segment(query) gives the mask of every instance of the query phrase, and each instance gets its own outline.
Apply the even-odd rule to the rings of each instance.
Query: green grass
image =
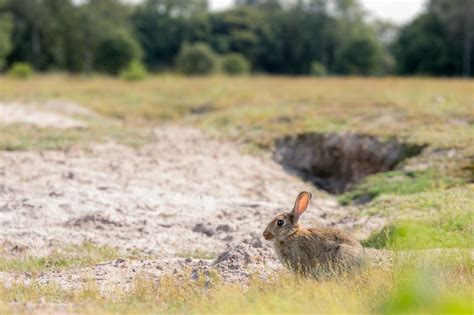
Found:
[[[467,252],[444,253],[436,257],[414,254],[395,260],[395,264],[390,268],[380,269],[376,268],[366,269],[357,274],[347,274],[336,278],[318,281],[296,277],[286,272],[279,272],[266,279],[262,279],[256,276],[251,279],[248,287],[237,284],[214,282],[211,286],[202,277],[196,282],[187,277],[178,279],[172,276],[162,278],[159,284],[145,277],[137,277],[129,291],[123,291],[118,288],[110,293],[103,295],[94,283],[87,284],[81,289],[65,290],[53,285],[39,286],[14,285],[10,288],[0,287],[0,310],[2,303],[7,307],[9,302],[35,302],[70,303],[70,307],[75,313],[96,314],[155,314],[159,313],[174,314],[287,314],[330,313],[381,314],[414,313],[428,314],[435,313],[448,313],[469,314],[473,312],[472,299],[474,265]]]
[[[474,248],[474,185],[471,185],[443,190],[437,190],[401,196],[393,195],[387,195],[368,205],[365,211],[377,214],[381,213],[391,218],[392,223],[381,231],[374,234],[364,242],[366,246],[378,248],[409,249],[440,248]]]
[[[444,174],[438,169],[431,168],[423,171],[404,171],[398,170],[380,173],[369,176],[361,183],[355,186],[354,188],[338,197],[339,202],[345,206],[361,198],[367,198],[370,200],[376,198],[377,196],[390,194],[397,195],[406,195],[438,189],[446,189],[455,186],[460,186],[466,183],[465,177],[455,177],[449,174]]]
[[[103,245],[97,245],[90,242],[86,242],[78,245],[69,245],[55,249],[46,256],[18,255],[12,255],[0,247],[0,272],[25,272],[36,273],[70,267],[85,266],[93,265],[97,263],[119,258],[119,251],[115,248]]]

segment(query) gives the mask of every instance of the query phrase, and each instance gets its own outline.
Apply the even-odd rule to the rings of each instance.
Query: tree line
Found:
[[[380,75],[391,74],[414,75],[473,76],[474,0],[430,0],[424,12],[407,24],[399,27],[385,21],[370,19],[357,0],[236,0],[233,7],[221,12],[211,12],[207,0],[180,1],[172,0],[146,0],[135,4],[114,0],[0,0],[0,69],[6,69],[18,62],[30,63],[36,71],[101,72],[116,75],[132,62],[142,62],[150,71],[173,70],[181,64],[198,70],[206,67],[201,56],[231,56],[254,72],[297,75]],[[228,69],[238,69],[229,59]]]

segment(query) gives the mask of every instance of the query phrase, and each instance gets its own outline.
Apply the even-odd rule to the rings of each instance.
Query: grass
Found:
[[[439,189],[445,189],[456,186],[461,186],[466,184],[466,179],[462,177],[456,177],[449,174],[443,174],[437,169],[431,168],[431,169],[420,171],[408,171],[398,170],[375,174],[367,177],[361,184],[355,186],[354,188],[338,197],[339,202],[344,205],[348,205],[354,201],[361,199],[371,200],[381,195],[393,194],[394,195],[407,195]]]
[[[41,129],[18,124],[0,127],[0,150],[28,150],[61,149],[110,139],[137,146],[150,140],[150,129],[158,123],[169,121],[199,127],[214,135],[246,144],[251,152],[271,147],[274,139],[282,135],[313,131],[328,132],[348,130],[387,138],[395,135],[405,141],[420,145],[428,145],[432,153],[407,160],[407,169],[371,175],[362,183],[338,198],[342,205],[369,196],[369,202],[360,207],[360,216],[385,216],[391,224],[365,241],[367,246],[397,250],[440,248],[474,248],[474,192],[474,111],[473,81],[457,79],[405,78],[298,78],[265,76],[232,78],[217,76],[202,78],[188,78],[171,75],[151,76],[140,82],[133,83],[99,76],[68,76],[57,74],[35,76],[25,82],[0,76],[0,101],[40,102],[55,99],[74,101],[106,117],[88,118],[89,128],[82,130]],[[473,313],[472,296],[474,280],[473,263],[469,253],[451,252],[451,258],[398,260],[392,269],[367,269],[360,275],[319,282],[296,278],[285,273],[277,274],[264,281],[255,277],[247,287],[217,282],[211,287],[201,281],[189,281],[172,277],[162,279],[160,285],[145,279],[135,282],[131,291],[125,292],[118,289],[112,297],[104,296],[93,283],[83,289],[70,291],[51,286],[16,286],[0,289],[0,314],[11,310],[11,302],[42,301],[73,303],[73,310],[88,313],[125,313],[130,314],[155,313],[226,314],[313,313],[355,313],[378,314],[413,313]],[[42,271],[74,266],[89,265],[116,257],[114,250],[76,247],[41,258],[0,256],[0,271]],[[183,253],[183,257],[208,258],[210,253],[198,251]],[[205,114],[191,113],[200,108],[210,109]],[[411,166],[427,165],[421,169]]]
[[[225,77],[187,78],[168,75],[155,76],[137,84],[99,76],[81,77],[59,75],[37,76],[26,82],[0,77],[0,99],[39,102],[52,99],[64,99],[77,102],[103,115],[130,121],[174,119],[185,120],[209,129],[215,129],[229,137],[249,139],[263,143],[277,135],[305,131],[332,131],[346,129],[383,136],[397,135],[417,143],[427,143],[441,147],[456,147],[472,150],[466,146],[472,138],[474,114],[470,108],[473,104],[472,81],[467,80],[376,78],[372,79],[348,78],[308,78],[262,77],[231,78]],[[216,110],[205,115],[188,115],[192,108],[210,104]]]
[[[136,279],[128,292],[118,288],[105,296],[94,284],[87,284],[82,289],[64,290],[53,285],[39,286],[16,285],[8,289],[0,287],[0,302],[7,307],[11,301],[28,302],[68,303],[75,313],[96,314],[155,314],[159,313],[174,314],[264,314],[277,313],[281,314],[334,313],[380,314],[419,313],[425,314],[438,313],[449,313],[468,314],[472,313],[473,265],[468,253],[459,252],[455,254],[448,253],[435,258],[421,255],[414,255],[397,260],[392,268],[386,269],[373,268],[364,270],[357,274],[348,274],[337,278],[321,281],[299,278],[285,272],[280,272],[267,279],[253,277],[250,281],[248,288],[235,284],[216,282],[209,286],[203,277],[196,281],[186,278],[163,277],[159,284],[144,277]]]
[[[369,213],[384,214],[392,218],[392,223],[380,232],[374,234],[365,242],[366,246],[379,248],[408,249],[441,248],[474,248],[474,184],[466,185],[468,186],[446,189],[440,189],[407,195],[386,195],[370,204],[365,210]]]
[[[62,268],[94,265],[100,262],[111,260],[120,257],[118,249],[109,246],[99,245],[89,242],[85,242],[78,245],[68,245],[55,249],[46,256],[22,255],[12,255],[0,246],[0,272],[28,272],[34,274],[47,271],[58,270]]]
[[[135,147],[137,147],[147,142],[150,138],[148,130],[131,127],[116,122],[90,121],[87,129],[70,129],[60,130],[53,128],[41,128],[17,123],[12,125],[0,125],[0,150],[11,151],[40,150],[62,149],[80,145],[85,145],[89,143],[94,143],[108,141],[115,141]]]

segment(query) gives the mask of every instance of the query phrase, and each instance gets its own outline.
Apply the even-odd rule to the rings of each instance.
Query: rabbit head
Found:
[[[303,191],[298,196],[296,199],[295,204],[291,212],[278,214],[267,226],[263,233],[264,238],[267,240],[279,239],[283,239],[288,236],[291,235],[300,229],[299,220],[300,217],[304,212],[307,208],[310,200],[312,196],[311,193]]]

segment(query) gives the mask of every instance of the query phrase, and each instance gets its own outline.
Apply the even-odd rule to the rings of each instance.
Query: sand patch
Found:
[[[17,103],[0,103],[0,124],[13,124],[17,123],[33,125],[42,128],[46,128],[48,127],[60,129],[65,129],[86,128],[87,124],[85,123],[67,116],[53,111],[49,111],[45,109],[40,109],[36,106]]]
[[[357,217],[353,208],[341,208],[335,200],[318,198],[314,188],[303,183],[296,177],[288,174],[268,156],[254,156],[243,154],[234,144],[209,138],[196,129],[167,125],[156,129],[154,142],[137,149],[114,143],[99,144],[80,149],[36,152],[0,152],[0,241],[13,241],[34,251],[44,252],[58,244],[91,241],[131,250],[139,250],[155,257],[170,258],[184,252],[201,251],[217,253],[231,242],[243,242],[257,247],[268,246],[260,234],[271,218],[277,213],[289,210],[297,193],[303,189],[315,191],[315,197],[304,219],[306,225],[338,226],[363,236],[380,227],[383,222]]]

